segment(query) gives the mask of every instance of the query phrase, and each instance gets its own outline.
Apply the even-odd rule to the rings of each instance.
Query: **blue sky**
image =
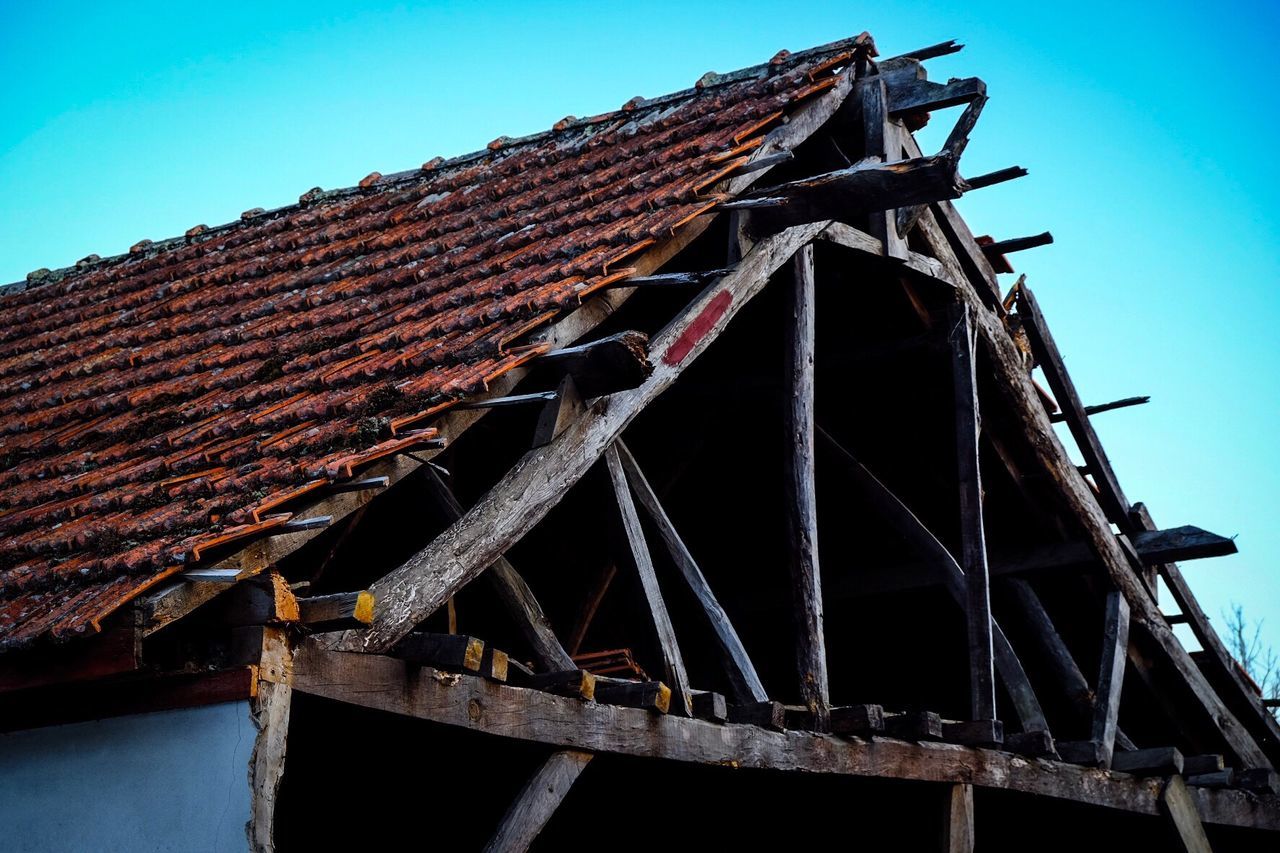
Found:
[[[1146,501],[1163,527],[1190,523],[1239,538],[1240,556],[1183,566],[1207,611],[1216,616],[1237,600],[1280,647],[1280,528],[1274,516],[1280,499],[1280,294],[1280,220],[1273,207],[1280,184],[1280,104],[1275,93],[1280,13],[1267,4],[1107,3],[1038,4],[981,2],[848,4],[831,2],[430,4],[327,3],[97,4],[0,2],[0,281],[15,281],[34,268],[64,266],[89,253],[115,254],[140,239],[173,237],[194,224],[229,222],[246,209],[290,203],[311,186],[350,186],[372,170],[391,172],[478,148],[497,136],[540,131],[567,114],[586,115],[690,85],[706,70],[725,71],[765,60],[781,47],[795,50],[870,30],[885,56],[956,37],[967,49],[930,63],[931,77],[981,76],[992,95],[964,158],[968,175],[1019,163],[1032,171],[1026,179],[977,192],[958,204],[975,231],[1003,238],[1052,230],[1056,244],[1013,257],[1039,297],[1086,403],[1150,393],[1152,404],[1094,418],[1129,498]],[[935,148],[947,119],[941,115],[921,138]]]

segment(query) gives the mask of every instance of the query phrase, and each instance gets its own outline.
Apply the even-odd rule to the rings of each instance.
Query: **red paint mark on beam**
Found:
[[[733,301],[731,291],[721,290],[704,308],[667,350],[663,357],[664,364],[676,365],[683,361],[696,346],[713,328],[717,322],[725,313]]]

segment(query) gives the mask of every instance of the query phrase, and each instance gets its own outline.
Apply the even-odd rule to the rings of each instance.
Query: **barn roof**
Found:
[[[855,42],[851,38],[729,74],[705,76],[691,89],[650,100],[634,98],[617,111],[585,119],[565,118],[549,131],[521,139],[500,138],[478,152],[395,175],[371,174],[356,187],[330,192],[311,190],[286,209],[246,211],[239,221],[161,242],[142,241],[117,258],[90,257],[63,271],[40,271],[0,292],[0,645],[13,648],[48,633],[60,638],[96,628],[101,619],[165,577],[289,522],[291,501],[355,477],[373,461],[436,440],[430,418],[547,350],[527,336],[586,297],[634,273],[627,260],[714,209],[725,197],[716,192],[791,109],[834,86]]]

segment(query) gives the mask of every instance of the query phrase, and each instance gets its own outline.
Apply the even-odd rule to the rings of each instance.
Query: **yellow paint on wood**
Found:
[[[359,592],[353,614],[353,618],[357,621],[363,624],[369,624],[373,621],[375,601],[376,599],[374,594],[366,590]]]

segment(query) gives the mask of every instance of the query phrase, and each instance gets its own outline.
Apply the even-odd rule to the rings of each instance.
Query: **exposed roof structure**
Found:
[[[799,105],[837,84],[832,72],[848,61],[851,41],[794,56],[778,56],[766,69],[700,79],[697,88],[654,100],[634,99],[614,113],[583,119],[565,118],[551,131],[528,138],[495,140],[483,151],[396,175],[371,175],[351,190],[307,193],[289,209],[247,211],[239,222],[211,229],[198,226],[177,240],[138,243],[127,256],[93,260],[5,289],[0,303],[0,644],[20,645],[49,631],[56,637],[85,630],[156,582],[218,550],[286,523],[295,499],[358,475],[370,462],[432,442],[428,419],[548,349],[528,342],[529,333],[635,272],[626,261],[717,206],[716,185],[745,165],[766,134]]]
[[[988,96],[980,78],[928,81],[924,62],[961,49],[953,41],[883,60],[868,34],[704,79],[694,88],[442,162],[266,212],[10,286],[0,301],[0,699],[0,731],[183,704],[252,700],[258,731],[251,768],[253,849],[334,844],[368,807],[421,808],[421,790],[329,784],[329,773],[368,771],[326,738],[356,725],[383,768],[416,748],[509,794],[478,799],[469,783],[432,789],[459,847],[563,849],[582,829],[559,815],[617,809],[609,795],[649,799],[638,811],[749,811],[730,784],[700,784],[699,767],[768,769],[750,783],[789,797],[798,778],[859,780],[859,821],[891,815],[915,841],[935,828],[901,811],[913,791],[943,794],[945,850],[973,850],[975,789],[1000,818],[980,825],[987,849],[1026,849],[1026,831],[1050,820],[1062,848],[1097,845],[1096,820],[1118,847],[1164,839],[1188,849],[1269,849],[1280,826],[1280,726],[1197,602],[1175,561],[1234,554],[1231,540],[1189,525],[1164,529],[1124,493],[1089,418],[1145,397],[1086,407],[1026,279],[1001,287],[1012,254],[1053,238],[975,238],[951,200],[1027,174],[1020,166],[965,179],[958,166]],[[955,123],[937,154],[922,153],[912,132],[949,107]],[[813,815],[806,836],[843,838],[845,816]],[[690,831],[754,842],[753,823],[714,828],[700,818]],[[699,794],[664,803],[672,776]],[[584,771],[608,784],[573,786]]]

